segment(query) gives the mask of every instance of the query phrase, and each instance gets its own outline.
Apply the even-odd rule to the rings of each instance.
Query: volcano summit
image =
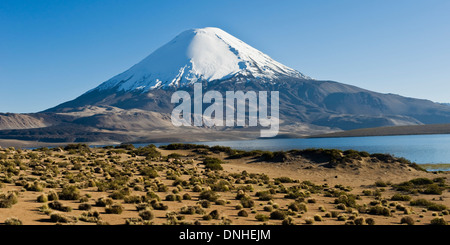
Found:
[[[19,114],[0,114],[0,138],[5,139],[37,140],[47,142],[124,142],[189,141],[259,138],[259,129],[239,126],[233,127],[176,127],[172,125],[170,115],[176,105],[171,103],[171,96],[175,91],[182,90],[192,95],[194,91],[194,84],[201,83],[205,92],[212,90],[225,94],[224,91],[279,91],[279,105],[280,135],[294,137],[352,129],[407,125],[438,124],[450,123],[450,107],[430,101],[404,97],[392,94],[383,94],[332,81],[324,81],[313,79],[296,70],[280,63],[219,28],[209,27],[184,31],[173,39],[127,70],[102,83],[73,100],[66,102],[42,112],[23,115]]]

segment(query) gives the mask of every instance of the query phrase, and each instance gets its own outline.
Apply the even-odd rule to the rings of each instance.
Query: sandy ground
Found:
[[[449,172],[433,173],[420,171],[407,167],[400,168],[366,167],[352,169],[346,168],[327,168],[302,161],[285,163],[257,162],[249,158],[229,160],[224,153],[210,155],[224,160],[223,170],[215,172],[205,171],[199,155],[189,150],[180,150],[172,151],[157,149],[165,156],[174,153],[182,155],[183,164],[179,165],[173,164],[173,159],[155,160],[146,161],[147,165],[162,166],[158,171],[159,177],[148,181],[162,183],[169,188],[166,192],[155,192],[168,207],[168,210],[150,210],[155,217],[150,221],[154,224],[163,224],[168,222],[167,214],[173,212],[181,216],[179,222],[207,224],[220,224],[226,221],[234,225],[281,224],[282,220],[271,219],[264,221],[257,221],[256,214],[263,214],[270,216],[271,212],[263,209],[269,205],[285,212],[294,200],[285,198],[285,193],[274,193],[272,201],[261,200],[255,195],[259,191],[269,190],[269,186],[260,182],[250,183],[232,183],[232,174],[243,172],[268,175],[272,184],[275,178],[286,177],[299,181],[295,183],[283,183],[286,188],[297,185],[305,180],[320,186],[326,185],[331,188],[338,186],[346,187],[348,194],[359,195],[358,205],[370,206],[376,197],[362,195],[363,190],[381,191],[381,200],[387,200],[386,206],[391,210],[391,216],[374,215],[362,212],[358,212],[356,208],[338,209],[334,202],[337,197],[327,197],[323,192],[311,194],[305,201],[307,212],[295,212],[290,214],[295,224],[304,225],[315,216],[322,216],[322,221],[314,220],[313,225],[342,225],[354,218],[374,219],[376,225],[399,225],[402,217],[409,216],[414,220],[416,225],[429,224],[432,219],[439,217],[449,220],[449,216],[439,211],[430,211],[423,207],[410,206],[408,201],[390,201],[391,197],[398,192],[392,186],[382,187],[375,186],[376,180],[395,184],[417,178],[426,178],[433,179],[439,177],[445,178],[448,185]],[[189,194],[193,199],[178,201],[165,201],[165,197],[176,188],[168,174],[170,170],[181,171],[195,171],[203,180],[202,188],[207,188],[209,180],[220,177],[231,182],[230,191],[218,191],[219,199],[225,200],[223,205],[214,204],[204,209],[206,214],[216,209],[220,214],[220,219],[205,220],[202,214],[180,214],[181,207],[198,205],[200,193],[193,191],[193,186],[183,188],[177,195]],[[62,188],[45,188],[41,191],[26,191],[23,186],[19,186],[13,183],[3,183],[0,193],[18,191],[18,202],[10,208],[0,208],[0,223],[11,217],[15,217],[21,220],[24,225],[55,225],[48,215],[38,210],[44,203],[37,202],[37,197],[52,190],[58,191]],[[82,168],[74,171],[72,163],[60,169],[60,173],[67,171],[75,175],[83,175],[95,180],[101,180],[105,178],[103,174],[93,173],[93,167],[89,165],[96,159],[114,159],[113,167],[121,171],[126,170],[123,164],[116,163],[145,161],[142,157],[135,156],[125,153],[112,153],[108,155],[108,150],[94,149],[95,159],[83,154],[70,154],[66,151],[50,153],[39,158],[38,163],[48,159],[56,164],[77,157],[84,157],[87,162],[81,162]],[[136,208],[136,204],[126,203],[122,200],[113,200],[122,205],[125,210],[120,214],[107,214],[104,207],[95,206],[95,201],[101,197],[108,197],[113,190],[99,191],[97,187],[80,188],[81,196],[88,194],[88,203],[92,205],[91,212],[98,211],[103,224],[117,225],[124,224],[128,218],[139,218],[139,213]],[[235,198],[239,187],[251,185],[254,190],[245,192],[253,199],[255,205],[251,208],[242,208],[248,213],[248,217],[239,216],[236,207],[241,202]],[[448,187],[441,195],[409,194],[413,200],[421,198],[450,207],[450,193]],[[80,200],[60,200],[64,205],[72,207],[72,211],[63,214],[72,217],[79,217],[85,211],[79,210]],[[32,174],[32,168],[20,171],[19,175],[12,178],[16,180],[22,179],[32,183],[40,177]],[[345,222],[334,217],[326,217],[332,210],[349,218]],[[139,163],[129,168],[132,173],[131,180],[142,177],[138,174]],[[131,195],[145,196],[147,190],[143,184],[141,190],[133,190]],[[19,153],[12,151],[8,153],[3,149],[5,154],[12,158],[14,154],[25,156],[31,150],[24,150]],[[395,208],[399,203],[409,210],[408,214]],[[193,176],[185,173],[178,176],[182,180],[188,180]],[[72,224],[94,224],[79,220]],[[24,163],[29,164],[31,160],[21,159]],[[64,180],[61,173],[56,179]],[[70,184],[81,184],[84,180]],[[3,170],[0,176],[6,176]],[[53,210],[51,212],[61,212]]]

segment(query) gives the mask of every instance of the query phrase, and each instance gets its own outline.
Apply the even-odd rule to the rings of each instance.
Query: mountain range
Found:
[[[170,115],[175,105],[171,102],[171,95],[176,91],[181,89],[193,94],[193,83],[203,83],[203,90],[230,91],[279,91],[280,132],[278,137],[296,137],[356,129],[393,126],[436,124],[450,124],[450,106],[426,100],[405,97],[394,94],[382,94],[354,86],[332,81],[317,80],[284,65],[219,28],[208,27],[184,31],[173,39],[127,70],[115,76],[76,98],[41,112],[24,114],[0,113],[0,139],[8,139],[50,142],[94,142],[101,143],[190,141],[258,138],[260,129],[249,127],[176,127],[171,124]]]

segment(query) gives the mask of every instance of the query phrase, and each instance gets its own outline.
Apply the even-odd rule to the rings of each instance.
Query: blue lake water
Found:
[[[235,149],[248,150],[256,150],[254,149],[275,151],[284,150],[314,148],[332,148],[344,150],[352,149],[360,151],[366,151],[370,153],[387,153],[399,157],[404,157],[411,161],[419,164],[432,163],[450,163],[450,135],[418,135],[396,136],[350,137],[340,138],[307,138],[285,139],[266,139],[250,140],[228,141],[196,142],[188,142],[190,143],[203,144],[211,146],[217,145],[228,146]],[[155,146],[163,145],[169,143],[159,143]]]

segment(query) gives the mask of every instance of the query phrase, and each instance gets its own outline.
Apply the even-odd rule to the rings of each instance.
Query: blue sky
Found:
[[[65,1],[49,0],[0,0],[0,112],[37,112],[74,98],[130,67],[186,29],[211,26],[219,27],[282,63],[316,79],[333,80],[384,93],[392,93],[450,103],[450,0],[378,0],[368,1],[354,0],[238,1],[234,0],[220,1],[192,1],[88,0]]]

